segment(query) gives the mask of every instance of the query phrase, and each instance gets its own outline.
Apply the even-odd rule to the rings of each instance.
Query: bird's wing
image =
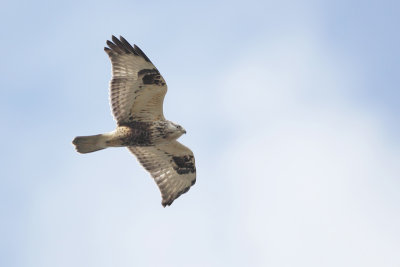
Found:
[[[136,156],[138,160],[154,179],[160,189],[162,197],[162,204],[164,207],[172,204],[172,202],[182,194],[188,191],[191,186],[195,184],[196,178],[196,174],[195,161],[193,153],[189,148],[176,141],[173,141],[169,143],[145,147],[128,147],[129,150]]]
[[[108,47],[103,48],[110,58],[112,65],[112,78],[110,82],[110,99],[112,112],[119,126],[120,125],[129,124],[130,121],[145,121],[164,120],[163,109],[163,103],[164,97],[167,91],[167,86],[164,79],[156,68],[140,48],[135,45],[132,47],[121,35],[119,39],[112,35],[112,41],[107,41]]]

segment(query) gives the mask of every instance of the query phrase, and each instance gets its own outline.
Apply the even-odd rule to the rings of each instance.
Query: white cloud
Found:
[[[359,266],[397,266],[400,262],[400,256],[393,251],[400,251],[399,208],[393,205],[393,200],[400,201],[400,197],[389,188],[400,188],[400,182],[396,179],[400,169],[394,164],[399,158],[400,152],[393,149],[384,137],[384,127],[372,110],[363,110],[351,96],[360,86],[356,68],[349,68],[352,64],[339,56],[334,58],[332,51],[323,51],[317,41],[312,38],[302,37],[295,39],[284,39],[263,49],[253,49],[264,54],[250,54],[230,70],[221,82],[223,89],[221,99],[225,106],[225,114],[235,126],[236,138],[224,155],[224,166],[231,166],[225,175],[226,183],[231,183],[233,188],[231,194],[236,197],[232,200],[239,210],[234,216],[237,223],[231,229],[232,234],[241,232],[244,245],[239,247],[257,259],[258,266]]]

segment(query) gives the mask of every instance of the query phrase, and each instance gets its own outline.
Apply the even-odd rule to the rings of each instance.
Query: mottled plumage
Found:
[[[165,119],[163,112],[163,102],[167,89],[166,83],[158,70],[140,48],[135,45],[132,47],[121,35],[119,39],[112,35],[112,41],[107,41],[108,46],[104,49],[112,62],[112,78],[110,82],[110,101],[112,112],[117,123],[117,128],[113,132],[91,136],[83,136],[77,137],[72,141],[79,153],[89,153],[109,147],[121,147],[125,146],[136,156],[139,161],[155,180],[161,192],[163,206],[171,205],[174,200],[187,191],[196,182],[196,172],[194,156],[190,149],[176,141],[186,131],[179,125]]]

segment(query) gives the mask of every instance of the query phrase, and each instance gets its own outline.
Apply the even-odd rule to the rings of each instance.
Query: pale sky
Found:
[[[289,1],[161,1],[65,1],[5,1],[0,12],[2,58],[0,62],[0,110],[2,147],[0,175],[0,266],[14,267],[197,266],[352,266],[400,266],[400,89],[400,38],[398,32],[400,5],[395,1]],[[108,103],[108,83],[111,76],[111,66],[103,47],[112,34],[124,36],[129,42],[139,45],[164,76],[169,88],[164,104],[165,117],[185,127],[188,133],[179,140],[192,149],[196,157],[197,183],[168,208],[161,207],[161,196],[153,180],[126,148],[109,149],[85,155],[78,154],[70,143],[75,136],[101,133],[113,130],[115,126]]]

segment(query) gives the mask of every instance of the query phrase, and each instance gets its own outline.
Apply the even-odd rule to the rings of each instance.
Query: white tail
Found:
[[[106,144],[107,137],[102,134],[98,134],[100,135],[86,136],[79,136],[75,138],[72,142],[75,146],[77,151],[80,153],[88,153],[104,149],[108,147]]]

